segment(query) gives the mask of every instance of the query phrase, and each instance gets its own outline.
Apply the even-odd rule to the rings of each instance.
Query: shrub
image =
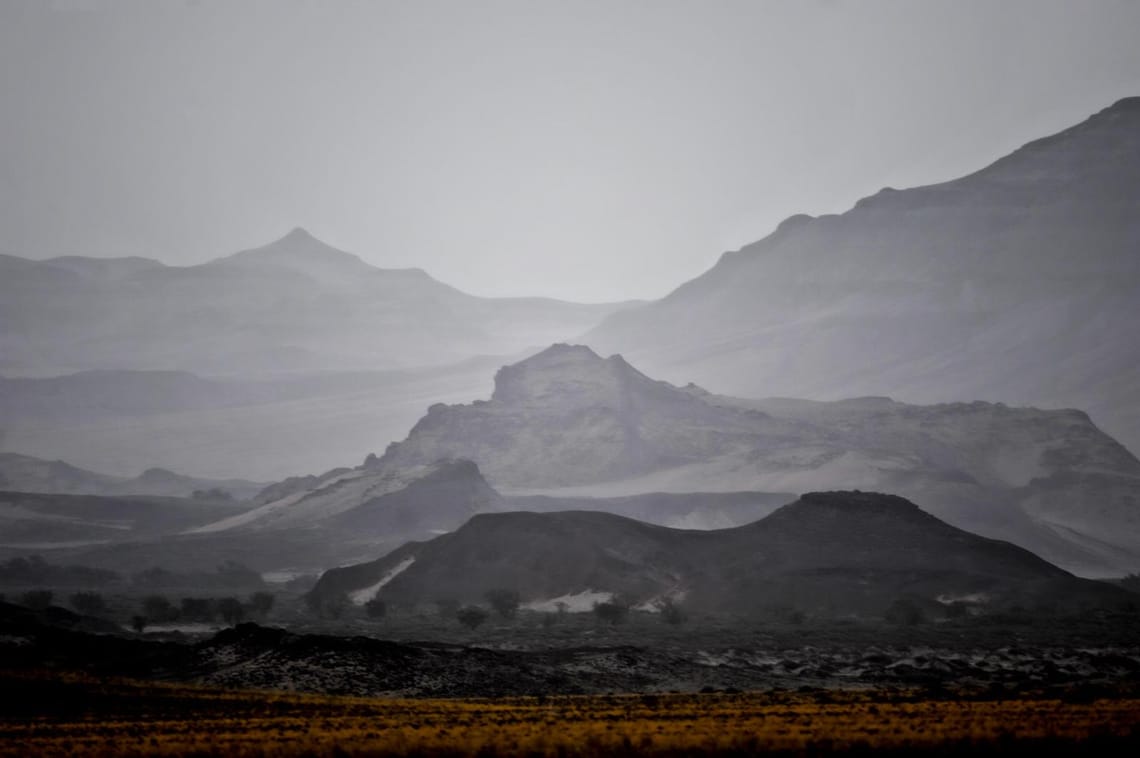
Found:
[[[235,624],[240,622],[245,618],[246,608],[236,597],[229,596],[216,600],[217,611],[225,623],[230,624]]]
[[[659,612],[662,621],[674,626],[682,624],[687,621],[687,615],[683,609],[671,598],[666,598],[656,601],[655,606]]]
[[[201,622],[208,622],[213,620],[216,615],[216,610],[214,606],[214,601],[210,598],[183,597],[180,602],[180,616],[185,620]]]
[[[152,623],[162,623],[176,620],[179,615],[179,611],[165,596],[159,595],[151,595],[144,598],[142,602],[143,615]]]
[[[484,596],[493,609],[504,619],[513,618],[517,613],[520,603],[520,594],[516,591],[505,589],[492,589],[485,592]]]
[[[455,614],[458,622],[469,629],[473,630],[486,621],[489,615],[487,611],[477,606],[466,606],[457,610]]]
[[[367,617],[374,619],[381,619],[385,617],[387,612],[387,607],[385,602],[375,597],[365,603],[364,607]]]
[[[30,608],[40,610],[45,609],[51,605],[54,596],[52,591],[41,589],[39,590],[31,590],[23,593],[20,597],[20,604]]]
[[[262,591],[253,593],[250,597],[249,602],[249,608],[252,613],[260,618],[264,618],[274,606],[275,598],[272,593]]]
[[[83,591],[72,594],[68,599],[72,607],[78,612],[82,614],[96,616],[106,612],[107,610],[107,605],[102,595],[96,592],[87,591]]]
[[[595,602],[593,606],[593,611],[595,615],[599,620],[612,626],[622,623],[626,620],[629,612],[629,605],[612,598],[612,600],[604,602]]]

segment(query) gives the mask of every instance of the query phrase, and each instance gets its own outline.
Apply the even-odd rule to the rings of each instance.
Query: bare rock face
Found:
[[[750,400],[713,395],[694,386],[681,388],[647,377],[618,356],[604,359],[584,346],[555,345],[542,353],[499,371],[492,400],[463,405],[434,405],[403,442],[391,445],[379,463],[397,469],[447,458],[471,459],[499,491],[539,490],[551,495],[614,497],[656,492],[795,492],[846,487],[897,493],[922,503],[924,508],[964,529],[1017,543],[1081,573],[1106,575],[1140,568],[1140,461],[1077,410],[1050,411],[981,402],[915,406],[876,396],[827,403],[786,399]]]
[[[1140,451],[1140,342],[1134,335],[1140,309],[1140,98],[1128,98],[1053,136],[1035,141],[975,173],[946,183],[901,190],[884,189],[840,215],[792,217],[767,238],[725,255],[714,267],[658,302],[612,316],[583,338],[598,350],[620,352],[652,375],[679,382],[692,381],[719,392],[747,396],[786,396],[830,399],[877,393],[922,403],[973,399],[1048,407],[1080,407],[1134,452]]]
[[[561,486],[616,480],[707,459],[709,455],[750,445],[759,434],[778,433],[777,425],[760,412],[717,407],[669,384],[650,379],[617,356],[604,359],[585,346],[556,345],[539,354],[497,372],[492,400],[468,405],[433,405],[404,442],[390,446],[383,461],[397,467],[445,457],[464,457],[476,461],[495,486]]]

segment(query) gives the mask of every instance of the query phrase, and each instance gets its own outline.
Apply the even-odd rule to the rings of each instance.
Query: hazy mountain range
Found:
[[[1140,98],[1131,98],[959,180],[901,191],[885,190],[837,216],[791,218],[767,238],[723,258],[714,268],[654,304],[581,305],[543,299],[489,299],[466,295],[415,269],[383,271],[296,230],[274,243],[196,266],[177,267],[146,259],[57,258],[40,262],[0,255],[0,432],[7,450],[109,472],[106,478],[60,464],[8,455],[2,474],[20,490],[122,494],[129,491],[182,495],[225,479],[248,495],[255,479],[283,479],[242,508],[187,523],[181,534],[151,531],[137,553],[203,561],[236,550],[271,561],[275,540],[308,566],[456,528],[474,514],[522,508],[607,510],[670,525],[733,527],[762,516],[800,492],[856,488],[901,494],[957,527],[1014,542],[1064,567],[1091,575],[1140,569],[1140,462],[1108,433],[1140,448],[1140,343],[1133,334],[1140,308]],[[558,345],[534,355],[541,345],[583,334],[592,348],[623,353],[603,359],[589,347]],[[135,561],[116,538],[100,561]],[[492,368],[502,365],[489,400],[446,406],[486,395]],[[363,458],[411,428],[409,436],[361,466]],[[18,522],[29,511],[20,504],[6,512]],[[163,469],[209,475],[185,480]]]
[[[216,478],[269,479],[341,465],[400,437],[425,404],[477,398],[488,390],[487,370],[557,341],[584,342],[603,354],[617,352],[656,377],[736,396],[835,399],[872,395],[920,403],[983,401],[1081,410],[1133,451],[1140,450],[1140,343],[1132,334],[1140,308],[1140,98],[1129,98],[1056,135],[1039,140],[973,174],[939,185],[878,192],[842,215],[790,218],[768,237],[733,253],[662,300],[647,304],[579,305],[540,299],[487,299],[466,295],[417,270],[381,270],[296,230],[272,244],[197,266],[177,267],[146,259],[58,258],[41,262],[0,255],[0,376],[0,441],[5,449],[122,475],[155,466]]]
[[[151,468],[132,478],[111,476],[79,468],[61,460],[50,461],[17,454],[0,452],[0,490],[39,493],[104,495],[149,495],[179,497],[188,497],[197,492],[219,490],[236,500],[244,500],[260,492],[266,484],[238,479],[217,480],[189,477],[165,469]]]
[[[788,396],[833,399],[863,395],[887,395],[915,403],[983,400],[1048,407],[1078,407],[1135,451],[1140,450],[1140,346],[1135,326],[1140,320],[1140,98],[1127,98],[1065,131],[1030,143],[980,171],[949,182],[899,191],[887,187],[842,215],[790,217],[767,238],[724,256],[714,267],[661,300],[609,318],[581,340],[604,353],[619,352],[654,375],[680,383],[692,381],[720,392],[751,397]]]
[[[733,529],[700,532],[675,530],[601,513],[565,512],[550,514],[513,513],[477,516],[453,533],[406,547],[372,563],[332,570],[324,575],[312,593],[321,599],[347,592],[372,596],[398,607],[426,606],[444,599],[454,603],[480,603],[488,589],[512,590],[527,604],[574,603],[576,598],[619,598],[638,606],[673,598],[691,610],[716,613],[771,614],[775,608],[790,607],[818,615],[879,614],[907,595],[930,604],[960,602],[1001,605],[1041,602],[1075,606],[1120,598],[1124,592],[1100,583],[1078,579],[1015,545],[978,537],[945,524],[902,498],[870,493],[834,492],[809,494],[760,521]]]
[[[389,446],[379,464],[399,469],[450,457],[475,460],[491,485],[507,493],[612,496],[661,491],[684,492],[715,491],[802,492],[843,486],[901,494],[959,527],[1022,545],[1058,564],[1091,574],[1140,568],[1140,512],[1136,508],[1140,463],[1129,451],[1100,430],[1081,411],[1047,411],[983,403],[914,406],[874,397],[828,403],[790,400],[746,400],[712,395],[693,385],[681,388],[647,377],[618,356],[603,359],[584,346],[559,345],[499,371],[491,400],[464,405],[433,405],[404,441]]]
[[[447,364],[481,354],[509,354],[589,329],[605,315],[629,304],[585,305],[540,298],[491,299],[468,295],[440,282],[419,269],[379,270],[353,255],[324,244],[299,228],[277,241],[204,264],[179,267],[141,258],[101,259],[70,257],[36,261],[0,255],[0,374],[41,376],[96,369],[175,370],[215,375],[244,376],[339,370],[373,370]]]

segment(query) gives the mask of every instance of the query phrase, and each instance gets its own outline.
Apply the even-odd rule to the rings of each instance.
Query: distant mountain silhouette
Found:
[[[872,493],[830,492],[809,494],[760,521],[733,529],[702,532],[674,530],[601,513],[567,512],[545,514],[511,513],[476,516],[454,533],[403,548],[373,563],[327,571],[312,592],[318,598],[375,588],[377,598],[400,607],[427,606],[442,596],[461,603],[482,602],[485,591],[498,588],[516,591],[528,603],[592,595],[620,597],[630,604],[648,604],[670,598],[695,611],[763,616],[788,607],[819,615],[882,614],[904,598],[933,607],[960,601],[987,607],[1040,602],[1076,607],[1082,603],[1119,602],[1127,593],[1107,585],[1077,578],[1012,544],[982,538],[947,525],[902,498]]]
[[[402,442],[390,445],[381,464],[398,468],[426,464],[444,457],[474,460],[491,484],[507,495],[539,491],[558,496],[616,496],[642,493],[731,491],[800,492],[840,486],[894,492],[915,499],[933,513],[962,528],[1020,544],[1057,563],[1085,573],[1111,573],[1140,569],[1140,515],[1135,498],[1140,482],[1140,462],[1078,411],[1046,411],[981,403],[913,406],[873,397],[827,403],[791,400],[752,401],[713,395],[693,385],[682,388],[648,378],[617,355],[604,359],[584,346],[557,345],[497,372],[492,399],[465,405],[433,405]]]
[[[652,374],[678,382],[694,381],[720,392],[751,397],[788,396],[830,399],[868,394],[889,395],[912,402],[984,400],[1048,407],[1079,407],[1134,451],[1140,451],[1140,344],[1135,327],[1140,318],[1140,97],[1124,99],[1070,129],[1030,143],[976,173],[945,183],[903,190],[886,188],[840,215],[791,217],[767,238],[725,255],[713,268],[651,305],[612,316],[582,339],[599,350],[622,353]]]
[[[201,493],[212,490],[221,490],[237,501],[252,496],[264,488],[265,484],[238,479],[218,480],[185,476],[162,468],[152,468],[133,478],[111,476],[80,468],[59,460],[51,461],[13,453],[0,452],[0,490],[36,493],[103,495],[146,495],[176,497],[189,497],[197,491]]]
[[[298,371],[372,370],[446,364],[481,355],[508,355],[590,328],[623,304],[585,305],[540,298],[480,298],[460,292],[417,269],[380,269],[322,242],[298,228],[273,243],[199,265],[176,267],[145,259],[89,259],[75,256],[37,262],[0,255],[0,374],[36,377],[94,369],[177,370],[232,376]]]

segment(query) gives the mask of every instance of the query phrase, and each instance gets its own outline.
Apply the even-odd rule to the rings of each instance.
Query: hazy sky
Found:
[[[890,2],[539,2],[334,2],[0,0],[0,251],[37,258],[60,254],[141,255],[185,265],[268,242],[297,225],[382,267],[417,266],[462,289],[484,295],[539,294],[581,300],[657,297],[709,267],[721,253],[762,237],[789,214],[838,212],[883,186],[908,187],[968,173],[1031,139],[1073,124],[1123,96],[1140,94],[1140,3],[1131,0]]]

